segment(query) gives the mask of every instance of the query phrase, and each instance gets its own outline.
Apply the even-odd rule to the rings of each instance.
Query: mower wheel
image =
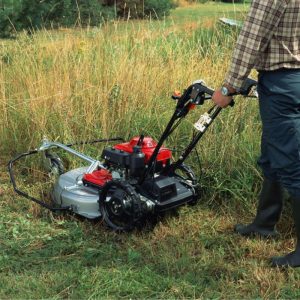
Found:
[[[65,169],[61,159],[57,154],[52,153],[46,150],[44,160],[45,167],[48,172],[50,176],[58,176],[64,173],[65,173]]]
[[[190,167],[184,164],[182,164],[174,171],[175,175],[183,180],[189,184],[194,187],[198,184],[195,173],[193,171]]]
[[[196,176],[192,169],[188,166],[184,164],[183,164],[177,168],[174,173],[175,173],[175,175],[181,179],[182,179],[182,183],[189,186],[194,190],[195,196],[194,200],[190,202],[189,201],[189,205],[194,205],[198,202],[198,198],[200,193],[199,184],[197,180]]]
[[[133,187],[133,186],[126,182],[118,180],[112,180],[107,183],[100,192],[99,205],[100,212],[102,216],[104,221],[108,227],[118,232],[124,232],[132,230],[141,218],[143,214],[142,209],[142,203],[139,196]]]

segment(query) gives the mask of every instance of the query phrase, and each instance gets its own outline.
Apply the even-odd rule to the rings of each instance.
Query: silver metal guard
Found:
[[[55,148],[59,148],[64,150],[84,160],[89,163],[90,163],[90,165],[87,170],[86,173],[90,173],[94,171],[99,168],[104,169],[106,169],[106,167],[100,163],[100,161],[94,159],[67,146],[63,144],[57,142],[53,142],[46,140],[48,139],[43,139],[42,144],[37,150],[40,151],[44,151]]]

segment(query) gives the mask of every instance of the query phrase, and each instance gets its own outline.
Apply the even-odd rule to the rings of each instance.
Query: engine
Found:
[[[176,175],[170,176],[164,175],[164,169],[170,166],[172,153],[168,148],[161,147],[153,163],[152,156],[156,148],[157,144],[151,137],[134,137],[130,142],[123,143],[104,149],[102,155],[106,169],[95,170],[94,172],[84,174],[82,180],[85,186],[97,188],[99,192],[100,196],[99,204],[100,212],[109,227],[119,230],[125,230],[134,226],[145,215],[150,212],[157,212],[166,210],[195,200],[196,194],[194,187],[181,177]],[[151,174],[140,181],[149,165],[152,160],[151,168]]]
[[[149,161],[157,145],[157,144],[153,139],[149,137],[135,137],[129,142],[116,145],[114,147],[110,148],[104,150],[102,156],[108,164],[111,164],[128,169],[131,176],[135,177],[141,175]],[[169,149],[162,147],[159,152],[156,159],[155,164],[155,172],[160,172],[164,168],[170,164],[172,153]]]
[[[93,185],[101,187],[113,178],[113,177],[123,179],[138,178],[143,174],[156,147],[157,143],[150,137],[135,137],[129,142],[123,143],[104,149],[102,155],[108,170],[97,170],[90,174],[85,174],[83,180],[87,184]],[[172,153],[169,149],[162,147],[158,154],[154,164],[154,172],[159,173],[170,164]]]

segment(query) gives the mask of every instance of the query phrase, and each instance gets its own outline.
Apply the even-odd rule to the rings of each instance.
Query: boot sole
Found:
[[[237,224],[234,228],[234,232],[244,237],[256,238],[269,239],[275,239],[279,236],[278,232],[274,231],[276,232],[262,233],[264,232],[254,231],[242,232],[236,227],[238,226]]]

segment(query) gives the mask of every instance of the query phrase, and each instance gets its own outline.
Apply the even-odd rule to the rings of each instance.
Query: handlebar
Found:
[[[183,95],[177,93],[171,97],[175,100],[178,100],[177,108],[181,109],[185,107],[188,102],[192,105],[203,105],[205,100],[210,100],[215,90],[206,86],[203,80],[197,80],[190,86],[184,91]],[[256,88],[258,82],[251,78],[247,78],[239,92],[232,94],[232,96],[239,95],[246,97],[251,97],[258,98]],[[233,106],[234,102],[230,105]]]
[[[200,79],[201,80],[197,80],[193,82],[193,86],[195,84],[200,84],[202,87],[203,92],[205,92],[207,94],[212,96],[214,92],[214,90],[213,89],[206,86],[204,81]]]
[[[202,104],[204,103],[198,99],[197,98],[201,96],[202,100],[207,100],[211,98],[212,97],[207,97],[205,94],[212,96],[214,92],[214,89],[210,88],[211,87],[206,86],[204,81],[200,79],[193,82],[191,86],[190,86],[184,91],[184,95],[178,94],[178,92],[171,97],[175,100],[179,100],[184,96],[188,96],[191,98],[188,100],[193,100],[193,103],[197,105]],[[257,82],[257,81],[251,78],[247,78],[243,84],[239,92],[234,93],[232,96],[243,95],[241,96],[248,97],[253,97],[257,98],[256,90]],[[190,95],[187,95],[187,91],[188,93]]]
[[[246,97],[251,97],[258,98],[257,89],[256,91],[257,85],[257,81],[249,77],[249,78],[246,79],[243,84],[239,94],[240,94]],[[251,95],[252,94],[254,95]]]
[[[206,86],[205,85],[204,81],[200,80],[198,80],[193,83],[194,84],[201,84],[202,86],[202,92],[208,94],[209,96],[210,97],[205,97],[204,100],[206,100],[211,99],[212,95],[213,95],[214,91],[213,89]],[[235,104],[234,100],[232,100],[229,105],[229,106],[233,107]],[[202,100],[201,103],[198,104],[203,104],[203,102]],[[232,96],[236,95],[237,94],[232,94]],[[195,104],[197,104],[196,102]]]
[[[181,121],[189,112],[192,109],[197,105],[202,105],[205,100],[211,99],[214,92],[212,88],[207,87],[202,80],[197,80],[182,93],[176,91],[172,98],[177,101],[176,108],[159,141],[152,155],[149,160],[147,169],[139,181],[140,184],[144,182],[148,175],[154,170],[154,166],[158,153],[164,142],[170,135],[177,128]],[[223,109],[219,106],[214,105],[209,111],[202,115],[199,120],[194,126],[199,131],[193,138],[190,144],[178,160],[178,161],[170,165],[167,169],[167,173],[173,173],[178,167],[182,165],[185,160],[194,148],[200,139],[221,111]],[[243,94],[248,95],[256,84],[255,80],[247,81],[242,91]]]

